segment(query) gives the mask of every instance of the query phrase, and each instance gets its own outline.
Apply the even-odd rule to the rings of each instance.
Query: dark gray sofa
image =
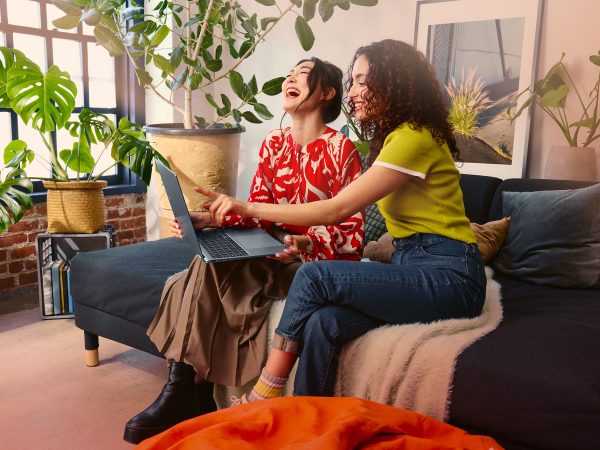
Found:
[[[495,275],[502,287],[504,318],[498,328],[469,347],[458,357],[451,398],[450,423],[474,433],[490,435],[508,449],[567,449],[590,450],[600,447],[600,289],[563,289],[532,284],[504,275]],[[75,324],[84,331],[86,349],[98,348],[98,335],[159,356],[145,332],[158,306],[163,285],[170,275],[187,267],[193,255],[185,243],[175,237],[150,242],[80,254],[72,260],[72,290],[75,307]],[[461,182],[467,214],[472,221],[482,223],[502,217],[502,191],[516,192],[581,188],[591,183],[550,180],[520,179],[502,180],[490,177],[463,174]]]

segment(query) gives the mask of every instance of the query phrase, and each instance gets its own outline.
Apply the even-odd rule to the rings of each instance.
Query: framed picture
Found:
[[[528,110],[513,122],[508,113],[510,105],[514,106],[518,94],[532,84],[535,73],[534,69],[539,36],[539,25],[543,0],[424,0],[417,3],[417,14],[415,30],[415,46],[425,54],[434,67],[449,105],[449,116],[460,152],[460,161],[456,164],[462,173],[482,174],[504,178],[518,178],[524,175],[527,152],[530,114]]]

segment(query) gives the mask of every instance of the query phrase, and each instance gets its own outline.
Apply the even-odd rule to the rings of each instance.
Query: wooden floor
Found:
[[[91,368],[84,365],[83,332],[76,327],[71,319],[42,320],[39,315],[36,292],[33,297],[25,296],[20,299],[3,299],[0,303],[0,428],[0,448],[11,450],[112,450],[129,449],[133,447],[122,440],[123,428],[127,420],[152,402],[165,382],[168,369],[162,359],[111,341],[100,338],[100,366]]]

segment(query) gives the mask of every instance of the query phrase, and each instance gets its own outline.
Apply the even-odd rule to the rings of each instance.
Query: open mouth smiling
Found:
[[[295,98],[299,96],[300,96],[300,90],[291,87],[286,90],[286,96],[289,97]]]

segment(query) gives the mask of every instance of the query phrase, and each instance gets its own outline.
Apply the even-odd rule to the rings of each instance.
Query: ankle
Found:
[[[264,368],[257,382],[248,397],[248,401],[251,402],[257,400],[262,400],[268,398],[272,398],[281,396],[284,387],[289,377],[277,377],[267,372]]]

